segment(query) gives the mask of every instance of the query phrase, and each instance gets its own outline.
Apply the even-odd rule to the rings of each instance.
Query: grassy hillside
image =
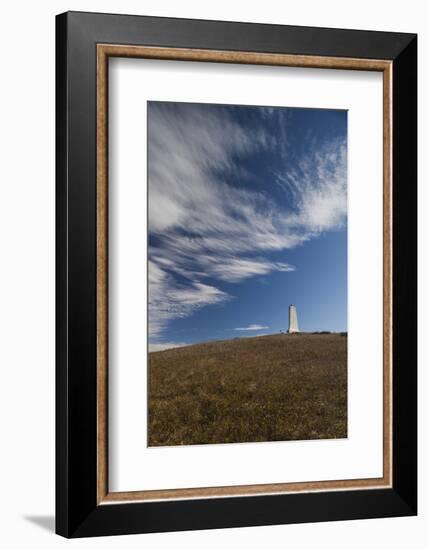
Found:
[[[274,335],[205,343],[149,354],[149,446],[312,439],[341,438],[347,437],[347,336],[335,334]]]

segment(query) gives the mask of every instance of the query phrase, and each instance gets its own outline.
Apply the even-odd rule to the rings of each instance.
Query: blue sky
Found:
[[[157,350],[209,340],[277,333],[288,329],[288,305],[296,304],[301,331],[347,331],[347,111],[333,110],[148,102],[149,268],[149,350]]]

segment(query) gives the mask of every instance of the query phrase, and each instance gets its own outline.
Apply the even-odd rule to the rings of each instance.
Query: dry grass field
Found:
[[[343,438],[347,437],[347,336],[338,334],[284,334],[210,342],[149,354],[149,446],[296,440]]]

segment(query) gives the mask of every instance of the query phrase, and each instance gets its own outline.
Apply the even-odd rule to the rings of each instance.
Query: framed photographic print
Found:
[[[416,35],[408,34],[69,12],[57,16],[57,511],[57,533],[72,537],[413,515],[417,511],[416,318]]]

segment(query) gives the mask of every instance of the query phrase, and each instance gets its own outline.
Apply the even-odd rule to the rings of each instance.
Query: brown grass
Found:
[[[346,438],[347,434],[347,336],[337,334],[303,334],[289,335],[276,335],[211,342],[149,354],[149,446],[206,444],[219,443]]]

